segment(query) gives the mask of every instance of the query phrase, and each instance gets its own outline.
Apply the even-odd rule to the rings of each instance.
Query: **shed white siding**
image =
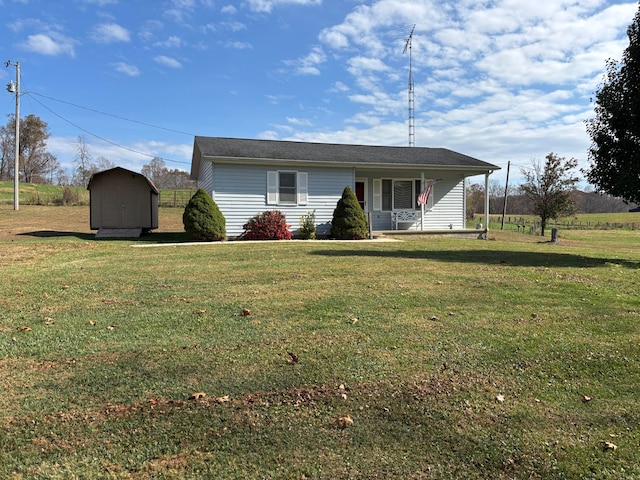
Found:
[[[206,172],[209,167],[213,173],[211,187],[207,188],[199,184],[210,193],[226,219],[226,228],[228,237],[237,237],[243,233],[243,226],[251,217],[268,210],[278,210],[284,213],[293,233],[296,234],[300,226],[300,217],[314,211],[319,235],[324,235],[329,233],[333,212],[345,186],[353,187],[355,179],[353,169],[349,168],[344,169],[313,167],[287,167],[286,171],[295,171],[307,175],[307,204],[291,205],[275,205],[267,203],[269,172],[279,171],[279,167],[262,165],[236,165],[221,163],[212,164],[207,161],[203,161],[199,170]]]

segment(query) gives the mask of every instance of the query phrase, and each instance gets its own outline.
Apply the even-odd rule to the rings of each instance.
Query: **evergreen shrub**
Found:
[[[348,185],[344,190],[341,198],[338,202],[333,214],[331,225],[331,237],[338,239],[364,239],[368,236],[366,216],[355,195]]]
[[[199,188],[189,201],[183,213],[183,223],[185,230],[192,239],[202,241],[221,241],[226,239],[226,221],[214,200],[211,197],[204,189]]]

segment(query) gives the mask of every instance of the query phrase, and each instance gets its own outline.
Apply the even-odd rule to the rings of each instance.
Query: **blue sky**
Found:
[[[36,114],[48,123],[50,130],[49,148],[65,168],[72,166],[78,136],[83,134],[93,158],[104,157],[121,166],[138,171],[155,156],[163,158],[168,167],[189,170],[194,135],[408,146],[408,55],[402,53],[413,24],[412,54],[415,91],[415,145],[448,148],[504,167],[497,178],[504,177],[507,161],[512,161],[512,181],[517,182],[518,170],[550,153],[577,158],[585,168],[589,143],[583,121],[593,116],[592,96],[601,80],[607,58],[620,59],[628,41],[625,31],[639,8],[636,2],[613,0],[455,0],[245,0],[0,0],[0,59],[21,63],[21,115]],[[15,99],[4,90],[0,102],[3,115],[15,112]],[[15,78],[15,67],[0,68],[2,85]]]

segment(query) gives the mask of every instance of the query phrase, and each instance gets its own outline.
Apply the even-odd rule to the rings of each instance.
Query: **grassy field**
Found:
[[[51,185],[29,184],[21,183],[19,186],[19,201],[20,205],[38,205],[43,206],[58,205],[89,205],[90,197],[89,191],[84,187],[66,187]],[[179,190],[160,190],[159,195],[159,205],[169,207],[184,207],[195,192],[192,190],[183,189]],[[4,181],[0,183],[0,205],[13,205],[14,201],[14,186],[13,182]]]
[[[161,231],[136,241],[97,241],[89,231],[87,207],[29,207],[16,212],[0,207],[0,478],[16,479],[355,478],[476,479],[550,478],[640,479],[640,274],[640,231],[566,231],[554,245],[538,237],[510,232],[491,232],[491,241],[431,237],[393,242],[286,242],[201,244],[194,246],[161,246],[162,241],[183,239],[179,209],[160,209]]]

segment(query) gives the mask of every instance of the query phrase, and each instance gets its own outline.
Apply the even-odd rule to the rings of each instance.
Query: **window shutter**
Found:
[[[267,171],[267,205],[276,205],[278,202],[278,171]]]
[[[373,211],[382,211],[382,179],[373,179]]]
[[[308,202],[308,176],[307,172],[298,172],[297,176],[298,202],[296,202],[300,205],[306,205]]]

